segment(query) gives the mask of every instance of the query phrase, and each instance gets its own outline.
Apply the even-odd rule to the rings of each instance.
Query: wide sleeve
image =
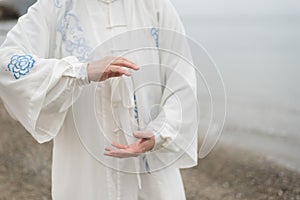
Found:
[[[196,92],[197,85],[196,76],[188,43],[185,33],[184,28],[178,15],[172,4],[167,0],[162,0],[157,4],[160,5],[158,9],[159,25],[157,32],[159,32],[157,39],[159,45],[161,72],[164,85],[163,95],[161,101],[161,110],[157,117],[149,123],[147,129],[153,131],[156,136],[156,143],[153,151],[157,152],[157,156],[166,164],[171,164],[180,168],[194,167],[197,163],[197,137],[198,121],[197,96]]]
[[[87,74],[86,70],[87,64],[79,62],[77,58],[72,56],[61,59],[48,58],[54,47],[54,35],[55,31],[56,15],[54,7],[54,1],[44,0],[40,0],[30,8],[27,14],[21,17],[16,25],[8,34],[6,39],[0,49],[0,95],[3,102],[9,113],[23,125],[39,143],[47,142],[55,137],[61,128],[67,113],[72,104],[79,95],[81,90],[88,82]]]

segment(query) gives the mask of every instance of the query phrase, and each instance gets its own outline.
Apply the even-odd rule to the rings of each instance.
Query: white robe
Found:
[[[163,29],[185,34],[179,18],[169,0],[116,0],[108,4],[104,0],[40,0],[31,7],[26,15],[20,18],[17,24],[9,33],[0,50],[1,71],[0,76],[0,94],[3,102],[9,113],[23,125],[40,144],[54,139],[52,174],[52,199],[101,199],[105,200],[116,199],[132,200],[140,199],[183,200],[185,196],[179,169],[195,166],[197,162],[197,118],[195,97],[196,83],[194,71],[191,65],[188,50],[184,43],[175,43],[180,36],[173,36]],[[88,82],[86,67],[88,62],[109,55],[119,56],[131,49],[147,48],[143,51],[136,51],[123,55],[141,66],[141,71],[134,73],[132,78],[114,78],[98,84]],[[104,148],[114,141],[128,144],[135,141],[131,134],[136,129],[147,129],[156,134],[156,142],[154,150],[138,158],[120,159],[103,156]],[[131,120],[135,103],[131,95],[135,89],[137,97],[137,107],[139,111],[139,127]],[[158,51],[157,47],[171,50],[188,58],[188,60],[181,59],[164,51]],[[147,173],[146,159],[152,173]],[[135,29],[131,34],[120,34]],[[151,83],[149,87],[142,84]]]

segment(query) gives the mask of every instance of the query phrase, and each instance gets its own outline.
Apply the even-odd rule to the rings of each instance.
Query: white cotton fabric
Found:
[[[195,166],[197,162],[197,133],[196,80],[186,42],[179,33],[184,34],[184,30],[177,14],[169,0],[117,0],[113,1],[89,0],[40,0],[31,7],[26,15],[20,18],[17,24],[8,34],[7,38],[0,49],[0,62],[1,66],[0,81],[0,96],[10,114],[22,124],[40,144],[53,139],[52,196],[55,200],[75,199],[132,200],[142,199],[173,200],[186,199],[179,169]],[[89,83],[87,76],[87,63],[107,55],[127,57],[142,68],[130,78],[124,77],[111,79],[101,83]],[[113,141],[128,144],[136,141],[131,132],[139,129],[152,131],[156,136],[156,143],[154,149],[145,155],[152,172],[148,174],[145,165],[145,160],[140,157],[121,160],[103,156],[104,149]],[[30,55],[35,62],[26,74],[16,78],[16,72],[8,69],[9,62],[13,66],[18,65],[11,59],[15,55],[21,56]],[[134,123],[133,116],[134,103],[131,96],[135,90],[139,115],[139,127]],[[149,47],[148,51],[132,51],[130,50]],[[159,29],[159,38],[152,32]],[[156,48],[171,50],[173,54]],[[146,83],[155,83],[147,87],[142,85]],[[170,34],[172,30],[179,34]],[[125,33],[134,30],[130,35]]]

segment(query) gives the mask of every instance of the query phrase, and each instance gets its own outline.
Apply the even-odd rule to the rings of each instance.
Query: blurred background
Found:
[[[219,141],[213,151],[203,159],[199,160],[199,165],[195,168],[182,170],[187,195],[187,199],[210,199],[214,200],[223,199],[277,199],[300,200],[300,88],[300,0],[228,0],[224,1],[210,0],[172,0],[182,19],[188,36],[203,45],[213,59],[221,73],[225,84],[228,101],[226,122]],[[16,122],[11,119],[1,104],[0,111],[0,199],[50,199],[51,143],[39,146],[24,129]],[[7,33],[15,24],[17,17],[25,13],[28,7],[36,1],[22,0],[0,0],[0,44],[4,40]],[[216,124],[220,129],[222,124]]]
[[[300,1],[290,0],[279,0],[247,1],[229,0],[221,2],[214,0],[197,2],[190,0],[183,1],[173,0],[174,3],[182,17],[189,36],[202,44],[207,50],[219,68],[224,79],[228,100],[228,110],[226,124],[221,141],[232,142],[237,145],[261,152],[290,167],[300,170],[300,131],[300,90],[299,86],[300,64],[299,60],[300,52]]]

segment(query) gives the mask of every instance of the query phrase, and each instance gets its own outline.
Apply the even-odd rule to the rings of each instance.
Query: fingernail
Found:
[[[139,67],[134,63],[132,63],[134,69],[139,69]]]

